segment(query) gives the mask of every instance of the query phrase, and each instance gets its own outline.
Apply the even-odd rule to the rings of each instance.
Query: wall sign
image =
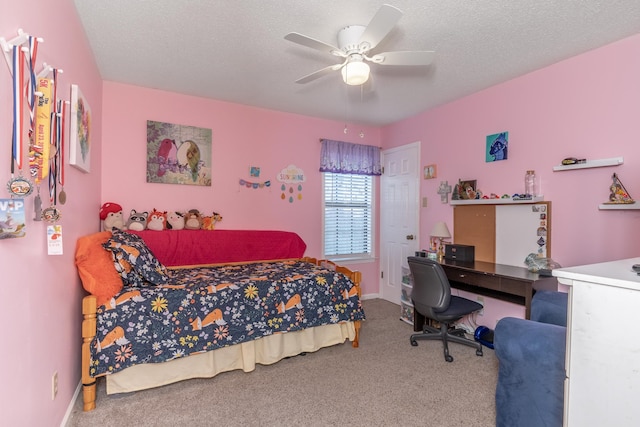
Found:
[[[302,184],[306,179],[303,170],[291,164],[278,173],[277,178],[279,182],[282,182],[281,189],[281,200],[288,200],[291,204],[296,200],[302,200]]]

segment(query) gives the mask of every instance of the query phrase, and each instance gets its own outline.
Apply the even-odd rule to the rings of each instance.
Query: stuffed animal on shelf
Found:
[[[203,216],[202,219],[202,229],[207,230],[214,230],[215,228],[215,224],[220,221],[222,220],[222,216],[218,213],[214,211],[212,216]]]
[[[185,219],[185,229],[197,230],[202,228],[202,217],[198,209],[192,209],[187,212]]]
[[[116,203],[108,202],[103,204],[99,212],[99,215],[102,222],[102,231],[110,231],[115,228],[117,229],[124,230],[125,229],[125,225],[122,211],[122,207]]]
[[[154,208],[149,215],[147,219],[147,229],[157,231],[163,231],[166,227],[166,211],[159,211]]]
[[[147,225],[148,212],[144,211],[145,212],[138,212],[134,209],[132,209],[126,224],[127,229],[137,231],[141,231],[146,229]]]
[[[181,212],[173,211],[169,211],[167,215],[167,229],[177,230],[181,230],[185,228],[185,214]]]

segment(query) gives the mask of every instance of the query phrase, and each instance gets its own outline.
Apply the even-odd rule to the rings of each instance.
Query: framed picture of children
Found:
[[[432,179],[437,177],[437,167],[435,164],[431,164],[424,167],[424,179]]]

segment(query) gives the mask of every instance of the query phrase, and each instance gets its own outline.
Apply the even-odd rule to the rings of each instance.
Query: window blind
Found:
[[[372,213],[373,181],[372,176],[362,175],[329,173],[323,173],[324,186],[324,256],[348,255],[357,256],[370,256],[372,249]]]

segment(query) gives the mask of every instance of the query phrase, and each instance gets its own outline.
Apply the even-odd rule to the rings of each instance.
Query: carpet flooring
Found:
[[[450,351],[455,360],[451,364],[444,361],[441,342],[435,341],[419,341],[417,348],[409,344],[412,326],[399,320],[400,306],[378,299],[362,301],[367,320],[363,323],[359,348],[352,348],[350,342],[284,360],[269,366],[258,365],[254,372],[231,371],[209,379],[194,379],[154,389],[117,395],[106,395],[104,381],[99,381],[97,389],[97,408],[90,412],[82,412],[82,396],[78,398],[67,423],[67,427],[86,426],[215,426],[381,426],[484,427],[495,426],[495,391],[498,363],[493,350],[484,347],[484,357],[477,357],[473,348],[450,343]]]

